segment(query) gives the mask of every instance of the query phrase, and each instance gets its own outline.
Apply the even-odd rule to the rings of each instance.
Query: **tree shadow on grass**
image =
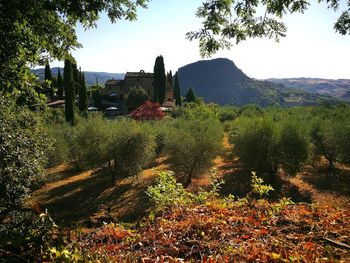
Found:
[[[251,182],[251,171],[241,162],[237,158],[233,161],[228,161],[226,165],[221,168],[222,172],[222,178],[225,182],[221,189],[220,194],[224,196],[231,194],[237,197],[244,197],[252,191]],[[274,190],[269,193],[269,199],[273,201],[277,201],[284,197],[289,197],[295,202],[306,202],[311,203],[311,193],[306,191],[301,190],[297,187],[289,182],[286,178],[278,177],[278,181],[276,185],[273,186]]]
[[[64,163],[66,164],[62,164],[55,167],[49,168],[47,170],[47,174],[45,177],[45,183],[49,183],[61,180],[66,179],[73,176],[77,175],[81,173],[73,163]]]
[[[345,166],[338,165],[334,170],[333,174],[330,173],[328,168],[323,166],[315,168],[311,166],[307,166],[304,170],[301,177],[302,179],[314,187],[319,190],[323,190],[331,192],[337,195],[345,196],[350,197],[350,169]]]
[[[149,205],[145,192],[146,188],[151,182],[147,182],[137,183],[137,177],[117,179],[114,183],[112,180],[111,171],[107,169],[99,169],[86,177],[48,190],[40,195],[37,199],[41,204],[43,208],[47,209],[57,223],[61,225],[84,224],[88,223],[91,216],[99,210],[102,205],[108,209],[115,220],[130,221],[135,221],[144,215]]]

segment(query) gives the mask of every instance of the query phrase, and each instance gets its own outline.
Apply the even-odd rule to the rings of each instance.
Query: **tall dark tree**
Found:
[[[171,69],[167,74],[167,81],[172,88],[173,86],[173,77]]]
[[[80,77],[79,94],[79,110],[82,114],[86,114],[87,113],[88,103],[87,90],[84,73],[80,71]]]
[[[44,77],[45,81],[44,85],[46,90],[45,89],[45,93],[50,97],[48,98],[52,99],[54,95],[54,93],[53,81],[51,69],[48,61],[45,65]]]
[[[45,73],[44,71],[45,75],[44,76],[45,80],[53,81],[52,80],[52,74],[51,69],[48,61],[45,66]]]
[[[57,91],[59,99],[62,100],[64,95],[63,82],[62,76],[60,72],[60,69],[58,69],[57,81],[56,85],[58,92]]]
[[[95,85],[91,86],[90,88],[90,92],[91,92],[94,105],[96,107],[100,109],[104,106],[102,102],[101,90],[103,87],[99,85],[99,82],[97,77],[96,76],[96,81]]]
[[[182,103],[181,98],[181,94],[179,81],[178,76],[178,72],[175,73],[174,82],[174,98],[177,106],[181,106]]]
[[[187,102],[194,102],[196,97],[195,96],[195,95],[193,90],[190,86],[185,96],[186,103]]]
[[[72,64],[70,60],[66,58],[64,68],[64,79],[65,99],[65,115],[66,121],[72,125],[74,124],[74,109],[75,95],[74,86],[73,75]]]
[[[156,58],[156,59],[154,67],[154,80],[153,84],[154,88],[154,100],[155,102],[159,102],[161,104],[164,102],[166,93],[166,79],[164,61],[163,57],[161,55]]]
[[[79,94],[80,84],[80,77],[78,68],[76,62],[72,62],[72,68],[73,78],[73,82],[75,94]]]

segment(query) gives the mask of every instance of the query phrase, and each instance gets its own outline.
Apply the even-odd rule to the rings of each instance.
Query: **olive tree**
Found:
[[[198,175],[212,165],[212,161],[218,153],[219,154],[222,148],[223,128],[219,120],[214,119],[200,120],[178,119],[169,125],[165,138],[165,142],[164,151],[173,165],[175,171],[184,176],[183,183],[186,188],[191,183],[191,179],[195,176]]]
[[[294,120],[290,118],[281,123],[280,139],[279,139],[278,148],[280,163],[284,170],[287,174],[292,175],[296,174],[300,170],[302,166],[307,160],[309,156],[310,148],[310,142],[306,125],[302,122]]]
[[[156,146],[154,133],[149,125],[131,120],[122,120],[117,122],[116,122],[111,126],[112,134],[110,142],[108,146],[108,159],[112,161],[114,165],[114,170],[118,177],[126,177],[135,175],[148,165],[154,160]]]
[[[251,170],[259,173],[259,176],[267,175],[273,185],[276,181],[276,177],[279,163],[278,147],[279,139],[279,134],[277,134],[276,124],[266,118],[250,117],[241,117],[235,121],[233,125],[231,125],[230,138],[231,143],[234,145],[233,151]]]
[[[65,135],[65,139],[69,146],[68,152],[69,160],[74,162],[77,168],[77,169],[92,168],[99,167],[107,162],[107,148],[110,141],[111,132],[109,123],[99,113],[93,113],[87,119],[83,119],[74,126],[67,128]]]

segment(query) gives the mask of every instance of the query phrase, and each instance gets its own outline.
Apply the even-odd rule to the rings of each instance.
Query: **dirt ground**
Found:
[[[146,214],[149,204],[145,191],[161,171],[170,169],[165,158],[157,158],[152,167],[143,171],[137,176],[129,178],[118,179],[113,183],[110,172],[103,168],[79,172],[70,164],[63,164],[46,171],[46,184],[40,189],[34,192],[27,202],[37,210],[47,209],[58,224],[65,225],[87,225],[94,221],[93,218],[99,215],[108,214],[103,220],[117,220],[123,222],[133,222],[141,218]],[[275,197],[287,196],[298,202],[311,202],[318,205],[333,206],[348,206],[350,202],[350,168],[343,166],[337,166],[336,172],[331,176],[322,165],[318,167],[307,166],[296,176],[292,178],[284,178],[282,187],[276,190]],[[222,195],[232,194],[236,196],[243,196],[250,190],[250,171],[246,169],[237,157],[231,155],[232,147],[225,136],[224,143],[224,151],[213,161],[213,165],[217,170],[216,175],[225,181],[221,191]],[[199,188],[210,188],[210,173],[208,172],[197,178],[193,178],[188,190],[195,191]]]

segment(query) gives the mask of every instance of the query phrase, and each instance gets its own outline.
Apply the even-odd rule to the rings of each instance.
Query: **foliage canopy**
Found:
[[[236,0],[205,0],[197,11],[196,16],[203,19],[202,26],[198,31],[194,31],[187,33],[187,38],[191,40],[195,39],[199,39],[199,45],[202,56],[209,56],[223,48],[228,48],[232,46],[230,39],[238,43],[249,38],[266,37],[279,41],[280,38],[286,36],[287,28],[282,20],[283,16],[287,14],[298,13],[304,13],[312,2],[308,0],[290,0],[286,1],[278,0]],[[343,35],[350,34],[350,2],[347,0],[347,6],[334,25],[334,29],[339,33]],[[318,0],[318,3],[325,2],[330,10],[339,10],[341,0]],[[260,6],[265,10],[260,13],[259,10]]]

